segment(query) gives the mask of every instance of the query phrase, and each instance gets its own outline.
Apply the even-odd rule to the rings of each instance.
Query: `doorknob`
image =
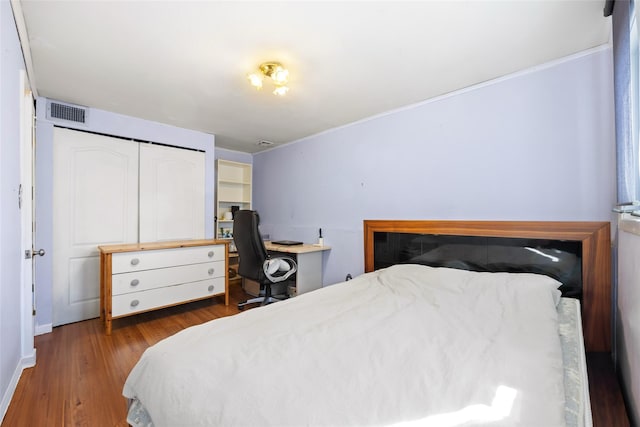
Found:
[[[25,259],[31,259],[33,255],[34,257],[35,255],[44,256],[45,254],[45,250],[43,249],[39,249],[41,250],[25,250]]]

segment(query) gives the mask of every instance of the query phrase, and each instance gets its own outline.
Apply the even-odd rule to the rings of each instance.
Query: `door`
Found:
[[[33,252],[38,253],[33,248],[34,237],[33,218],[33,189],[34,123],[34,109],[33,98],[26,72],[21,69],[20,78],[20,87],[22,91],[20,99],[20,136],[21,178],[18,197],[18,203],[21,214],[21,236],[23,260],[21,280],[21,355],[28,365],[35,365],[34,328],[35,302],[34,298],[35,292],[33,279],[34,275]]]
[[[203,239],[205,235],[205,154],[201,152],[164,146],[141,143],[140,151],[140,242],[146,242],[193,239]]]
[[[99,257],[97,246],[104,244],[133,243],[138,242],[138,144],[116,138],[59,128],[54,129],[53,194],[53,326],[99,317]]]

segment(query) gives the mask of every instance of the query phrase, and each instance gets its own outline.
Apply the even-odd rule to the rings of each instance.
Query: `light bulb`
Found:
[[[285,69],[280,66],[278,66],[274,71],[271,76],[274,82],[278,85],[283,85],[287,83],[288,79],[289,71]]]
[[[287,86],[278,86],[273,92],[273,94],[280,96],[285,96],[289,89]]]
[[[252,85],[258,89],[261,89],[262,87],[262,77],[256,74],[249,74],[247,77],[251,84]]]

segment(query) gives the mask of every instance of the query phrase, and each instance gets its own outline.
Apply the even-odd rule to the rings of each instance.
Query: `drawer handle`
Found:
[[[211,292],[214,290],[214,286],[213,285],[209,285],[208,287],[208,291]]]
[[[137,258],[133,258],[131,261],[131,265],[133,265],[134,266],[139,264],[139,259]]]
[[[137,286],[139,284],[139,280],[137,279],[135,279],[131,281],[130,285],[133,286]]]
[[[208,253],[208,257],[211,258],[214,256],[214,251],[209,251]]]
[[[136,299],[136,300],[131,301],[130,305],[132,306],[130,307],[137,307],[139,304],[139,300]]]
[[[213,275],[215,270],[214,268],[210,268],[208,271],[208,273],[209,275]]]

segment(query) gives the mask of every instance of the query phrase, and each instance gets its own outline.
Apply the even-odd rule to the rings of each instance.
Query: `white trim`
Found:
[[[34,98],[38,97],[32,58],[30,52],[30,47],[28,34],[21,5],[20,0],[10,0],[16,26],[24,60],[28,78]]]
[[[14,394],[21,376],[23,370],[35,366],[36,354],[35,348],[32,353],[23,357],[17,365],[13,375],[0,402],[0,421],[4,418]]]
[[[21,219],[21,255],[26,250],[31,250],[33,246],[33,158],[34,154],[33,149],[34,134],[33,119],[33,97],[29,85],[28,76],[24,70],[20,70],[20,91],[19,95],[20,105],[20,181],[22,190],[20,211]],[[21,356],[33,355],[34,349],[34,318],[33,261],[22,258],[21,273]]]
[[[640,235],[640,217],[634,217],[627,213],[619,214],[618,223],[618,228],[626,232],[638,235]]]
[[[23,369],[34,367],[36,364],[36,349],[34,348],[32,352],[32,353],[27,355],[22,358],[20,363],[22,371]]]

